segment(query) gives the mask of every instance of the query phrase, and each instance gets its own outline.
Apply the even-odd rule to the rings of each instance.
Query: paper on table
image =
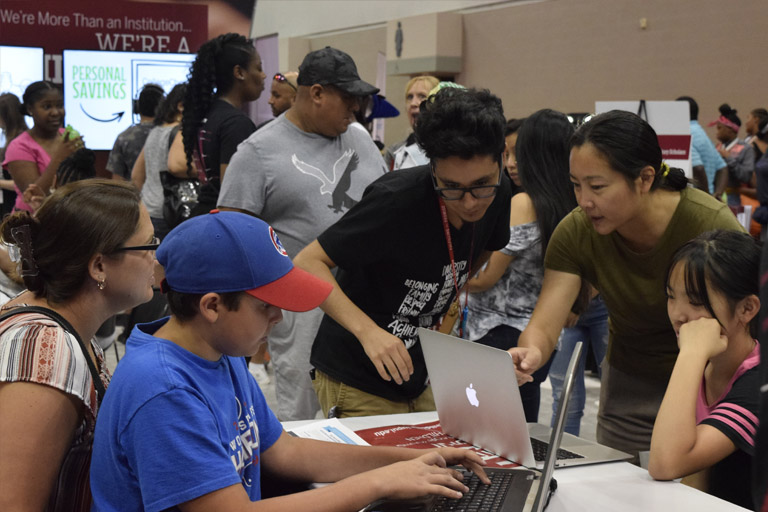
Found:
[[[366,446],[370,445],[353,431],[345,426],[336,418],[332,418],[315,422],[302,426],[291,429],[288,433],[297,437],[306,438],[331,442],[346,444]]]
[[[428,449],[447,447],[470,449],[476,452],[486,463],[488,467],[514,467],[518,464],[481,448],[446,434],[442,430],[438,421],[414,425],[394,425],[365,429],[356,431],[360,437],[372,445],[394,446],[411,448]]]

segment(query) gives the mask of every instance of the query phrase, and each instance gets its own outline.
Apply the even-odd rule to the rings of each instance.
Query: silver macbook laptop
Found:
[[[529,468],[541,468],[544,460],[536,460],[532,443],[547,443],[553,429],[544,425],[526,423],[512,358],[508,352],[433,331],[420,328],[419,335],[432,387],[441,428],[445,433],[471,443]],[[632,455],[564,433],[558,454],[557,467],[589,464],[630,459]],[[566,383],[572,376],[566,375]]]
[[[556,481],[552,478],[565,425],[567,404],[573,388],[575,370],[582,350],[582,343],[578,342],[575,347],[566,374],[562,395],[563,399],[558,407],[555,419],[555,425],[551,432],[543,468],[540,473],[536,470],[521,468],[486,468],[486,472],[491,481],[491,485],[483,485],[477,476],[464,470],[464,483],[470,488],[460,500],[454,500],[443,497],[429,496],[414,500],[381,500],[366,507],[365,512],[439,512],[444,510],[461,511],[505,512],[542,512],[548,504],[551,496],[556,490]],[[476,403],[476,394],[470,392],[466,395],[470,402]]]

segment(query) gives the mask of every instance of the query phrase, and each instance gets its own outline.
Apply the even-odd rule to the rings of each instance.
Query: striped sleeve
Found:
[[[757,366],[746,372],[735,381],[730,391],[720,403],[699,423],[710,425],[724,433],[734,444],[737,448],[750,455],[754,454],[755,437],[758,426],[759,392],[759,371]]]
[[[95,409],[96,399],[89,368],[76,339],[54,321],[35,313],[23,313],[6,319],[0,326],[0,382],[29,382],[51,386],[80,399],[91,412],[91,416],[95,417]]]

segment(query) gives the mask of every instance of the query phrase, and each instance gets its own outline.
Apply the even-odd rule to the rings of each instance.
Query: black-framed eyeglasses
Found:
[[[297,91],[297,87],[292,84],[282,73],[279,72],[274,75],[273,79],[281,83],[284,83],[288,85],[295,91]]]
[[[136,246],[128,246],[120,247],[115,250],[116,252],[123,251],[135,250],[140,251],[156,251],[160,244],[160,240],[157,236],[153,236],[149,244]]]
[[[463,199],[464,195],[468,192],[476,199],[485,199],[495,196],[500,186],[502,176],[503,162],[499,166],[499,177],[497,183],[493,185],[482,185],[467,187],[438,187],[437,182],[434,162],[430,162],[431,174],[434,190],[445,200],[451,201]]]

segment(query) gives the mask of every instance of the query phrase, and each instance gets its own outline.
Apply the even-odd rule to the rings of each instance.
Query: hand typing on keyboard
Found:
[[[428,495],[436,495],[454,499],[461,498],[468,489],[462,482],[463,477],[459,471],[446,467],[446,460],[436,451],[430,451],[415,459],[389,465],[372,471],[371,476],[375,475],[379,485],[383,487],[381,494],[389,498],[400,499],[405,499]]]
[[[482,467],[485,463],[479,455],[473,451],[465,449],[443,447],[435,450],[427,451],[417,458],[383,467],[370,473],[377,476],[376,480],[382,487],[383,495],[389,498],[404,499],[428,495],[440,496],[456,499],[460,498],[470,489],[462,483],[464,476],[461,472],[446,466],[453,465],[461,465],[468,469],[465,473],[469,475],[475,475],[475,481],[480,481],[485,484],[489,484],[490,480]]]
[[[436,450],[444,459],[449,466],[454,465],[461,465],[472,473],[476,474],[480,481],[486,484],[490,484],[490,480],[483,468],[486,464],[478,454],[472,450],[460,448],[452,448],[444,447]]]
[[[493,511],[500,510],[505,500],[512,479],[517,475],[513,472],[507,471],[491,473],[491,480],[487,485],[483,483],[473,474],[469,472],[462,472],[468,489],[459,500],[450,500],[440,497],[429,507],[430,512],[440,512],[445,511],[466,512]]]

